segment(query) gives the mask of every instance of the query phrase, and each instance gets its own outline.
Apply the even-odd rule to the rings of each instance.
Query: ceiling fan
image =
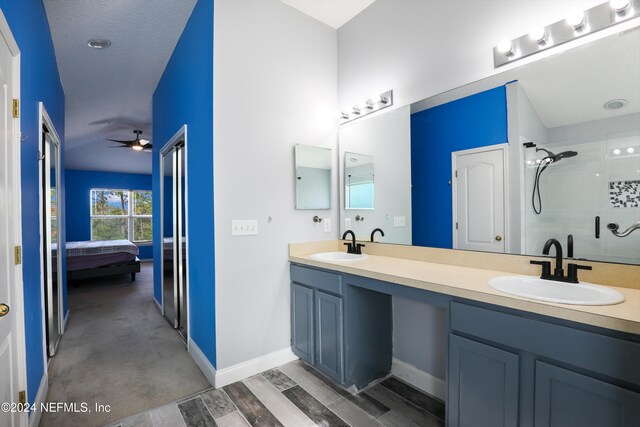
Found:
[[[124,145],[118,146],[113,146],[109,148],[131,148],[137,151],[148,150],[152,150],[152,145],[150,141],[146,139],[141,138],[140,136],[143,132],[140,130],[133,130],[133,132],[137,137],[133,140],[124,140],[106,139],[110,141],[119,143]]]

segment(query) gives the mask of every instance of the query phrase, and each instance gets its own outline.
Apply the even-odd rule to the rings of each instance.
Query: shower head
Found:
[[[568,158],[573,157],[578,155],[579,154],[575,151],[566,151],[556,154],[546,149],[542,148],[536,148],[536,151],[543,151],[547,153],[547,156],[541,160],[548,160],[549,163],[556,162],[564,158]]]
[[[554,161],[558,161],[564,158],[568,158],[573,157],[578,155],[578,152],[574,151],[563,151],[565,152],[558,153],[558,154],[554,156]]]

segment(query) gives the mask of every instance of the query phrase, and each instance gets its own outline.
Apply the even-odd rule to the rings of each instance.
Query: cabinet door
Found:
[[[342,298],[335,296],[316,290],[315,304],[316,312],[316,340],[317,352],[316,367],[323,372],[332,378],[341,383],[343,382],[343,311]]]
[[[481,343],[450,334],[449,371],[449,386],[447,406],[448,414],[448,425],[452,427],[473,427],[518,426],[519,356],[515,354]]]
[[[538,361],[536,365],[535,408],[535,427],[562,427],[569,426],[592,427],[635,427],[640,426],[640,394],[613,385],[569,370]]]
[[[292,283],[291,294],[292,299],[291,316],[292,351],[298,356],[312,365],[315,361],[314,354],[315,354],[314,321],[314,305],[313,290],[309,288]]]

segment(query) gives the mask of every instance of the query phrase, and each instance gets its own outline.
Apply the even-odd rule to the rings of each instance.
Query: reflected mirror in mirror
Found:
[[[366,240],[376,226],[385,230],[384,242],[441,248],[477,250],[541,256],[544,243],[552,237],[563,243],[564,255],[579,259],[640,264],[640,229],[629,233],[614,233],[615,223],[622,232],[640,221],[640,78],[640,29],[636,28],[591,42],[412,104],[404,115],[410,123],[410,134],[403,130],[391,139],[396,151],[409,151],[411,156],[402,163],[387,156],[377,156],[376,169],[381,170],[391,161],[397,174],[410,173],[410,186],[382,188],[384,179],[380,176],[377,184],[376,205],[383,205],[403,191],[409,200],[405,209],[412,211],[401,224],[411,230],[403,235],[389,233],[399,226],[390,207],[355,234]],[[365,153],[367,144],[372,145],[370,132],[343,125],[340,129],[340,150],[347,150],[356,144]],[[383,119],[398,110],[369,118],[372,123]],[[573,236],[573,254],[567,254],[569,234]],[[350,215],[342,210],[341,226]]]
[[[300,145],[295,145],[295,171],[296,175],[295,186],[295,208],[301,210],[324,209],[331,209],[332,191],[332,150],[328,148]]]
[[[374,209],[374,174],[373,157],[368,155],[348,152],[345,152],[344,163],[344,179],[345,209]]]

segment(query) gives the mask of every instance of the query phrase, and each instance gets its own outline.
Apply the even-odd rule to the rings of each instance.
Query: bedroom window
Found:
[[[152,241],[152,192],[147,190],[92,189],[90,197],[91,209],[91,240],[129,240],[135,243],[147,243]]]

